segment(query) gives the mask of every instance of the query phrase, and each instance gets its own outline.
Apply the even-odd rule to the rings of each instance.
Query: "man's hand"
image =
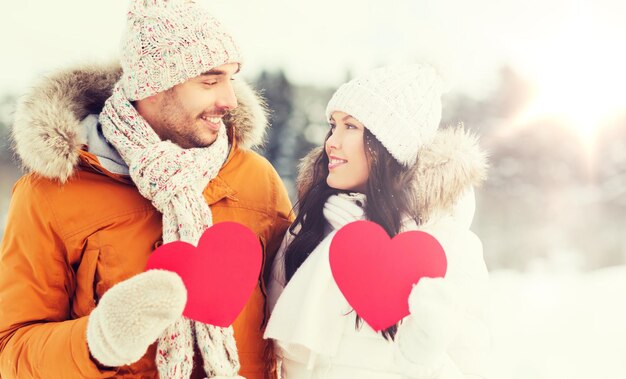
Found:
[[[139,360],[145,353],[147,349],[161,334],[164,330],[181,316],[187,300],[187,292],[182,280],[177,274],[162,270],[149,270],[117,284],[104,294],[99,303],[89,316],[87,331],[87,343],[92,356],[102,365],[114,367],[130,364]]]

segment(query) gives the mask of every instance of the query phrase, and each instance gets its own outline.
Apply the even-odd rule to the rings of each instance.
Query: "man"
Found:
[[[266,314],[263,276],[231,329],[202,324],[182,317],[187,294],[180,276],[161,270],[143,271],[151,251],[163,243],[180,240],[196,244],[204,229],[224,220],[241,223],[256,233],[262,246],[265,266],[271,261],[291,220],[288,196],[276,172],[266,160],[248,148],[261,143],[266,125],[264,108],[251,89],[234,77],[242,62],[237,47],[219,23],[203,9],[187,1],[135,1],[128,14],[128,25],[121,51],[122,68],[84,68],[63,72],[49,79],[22,100],[15,113],[14,134],[16,151],[29,172],[16,183],[0,253],[0,376],[4,378],[97,378],[112,377],[163,378],[244,377],[249,379],[272,377],[270,349],[262,336]]]

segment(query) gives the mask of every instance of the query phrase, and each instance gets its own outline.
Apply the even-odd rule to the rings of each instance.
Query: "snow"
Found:
[[[489,379],[580,379],[585,378],[626,379],[626,283],[626,266],[616,266],[586,273],[573,271],[567,272],[540,272],[523,273],[512,271],[495,271],[491,273],[491,300],[490,319],[493,347],[492,365]]]

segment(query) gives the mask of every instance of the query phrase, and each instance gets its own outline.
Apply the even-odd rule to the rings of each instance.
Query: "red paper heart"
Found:
[[[245,226],[234,222],[222,222],[214,225],[206,230],[201,237],[197,248],[190,244],[178,241],[162,245],[151,254],[146,269],[162,269],[179,273],[187,289],[188,297],[183,315],[191,319],[217,326],[226,327],[232,324],[247,302],[258,281],[262,260],[262,250],[257,236]]]
[[[390,327],[409,314],[408,299],[413,285],[423,277],[444,277],[447,267],[447,262],[444,250],[438,241],[428,233],[420,231],[412,231],[401,233],[391,239],[382,227],[370,221],[358,221],[349,224],[340,229],[331,242],[329,256],[332,273],[339,288],[348,302],[359,316],[377,331]]]

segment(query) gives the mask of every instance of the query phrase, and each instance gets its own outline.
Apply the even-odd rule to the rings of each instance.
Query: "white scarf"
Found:
[[[329,252],[330,244],[338,229],[348,223],[366,218],[361,207],[365,201],[365,194],[341,194],[332,196],[325,204],[323,214],[332,230],[317,246],[297,270],[279,297],[266,328],[264,337],[274,339],[285,350],[300,353],[299,361],[312,363],[317,355],[333,356],[337,354],[347,321],[354,323],[354,314],[351,307],[339,289],[332,275],[329,260]]]
[[[118,83],[114,88],[112,96],[106,101],[100,120],[105,137],[116,149],[129,167],[130,175],[140,193],[162,213],[163,243],[180,240],[196,245],[203,232],[213,224],[211,211],[202,194],[203,190],[218,173],[228,155],[228,138],[223,124],[214,143],[206,148],[184,149],[169,141],[162,141],[129,101]],[[223,328],[205,324],[182,317],[162,333],[159,339],[156,361],[160,378],[189,378],[193,369],[194,335],[203,358],[205,371],[208,376],[234,376],[240,368],[232,327]]]

